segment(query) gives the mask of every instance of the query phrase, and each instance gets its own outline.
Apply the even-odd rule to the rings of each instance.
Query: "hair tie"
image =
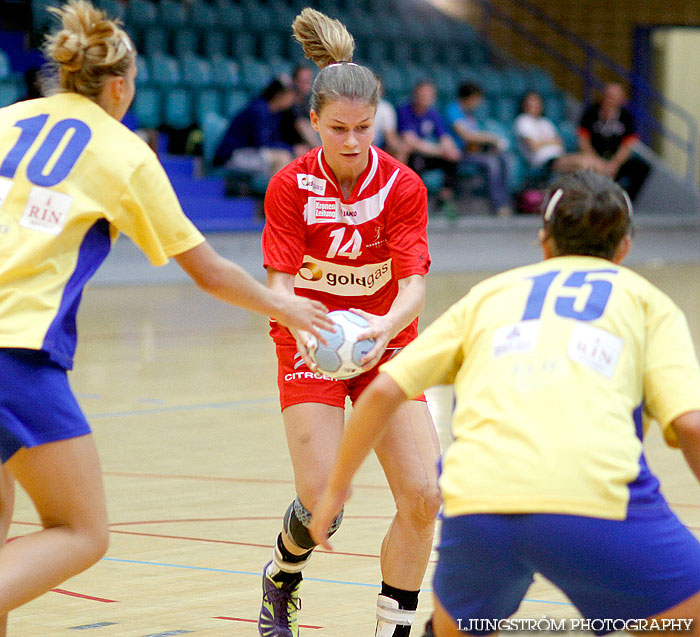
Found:
[[[563,189],[559,188],[554,193],[550,199],[545,210],[544,217],[544,221],[549,221],[553,215],[556,206],[564,193]]]
[[[352,65],[355,66],[359,66],[359,65],[353,62],[349,61],[339,61],[341,62],[336,62],[326,66],[326,68],[328,68],[336,66],[340,66],[344,64]]]
[[[558,204],[564,193],[561,188],[554,192],[547,205],[545,210],[544,217],[544,221],[550,221],[555,211],[556,205]],[[622,194],[625,201],[629,219],[631,219],[633,215],[633,204],[627,192],[622,188]]]
[[[129,52],[133,52],[133,48],[127,37],[128,36],[123,36],[121,40],[124,44]]]
[[[633,207],[632,202],[627,192],[623,189],[622,188],[622,193],[626,203],[627,207],[628,215],[629,219],[631,219],[633,215]]]

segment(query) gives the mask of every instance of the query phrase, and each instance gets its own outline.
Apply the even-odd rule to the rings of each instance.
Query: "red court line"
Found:
[[[257,620],[238,618],[223,616],[213,617],[216,619],[228,620],[233,621],[253,623],[257,624]],[[298,626],[301,628],[316,629],[320,629],[324,627],[320,626],[306,625],[301,624]]]
[[[110,533],[117,534],[157,538],[164,539],[174,539],[207,543],[211,543],[269,549],[273,548],[273,544],[262,544],[196,537],[138,532],[123,531],[110,529]],[[346,556],[379,559],[380,555],[335,551],[331,552],[317,548],[316,553],[329,553]],[[33,526],[40,526],[40,523],[13,521],[13,524]]]
[[[161,474],[139,473],[111,471],[106,471],[102,474],[106,476],[122,477],[145,478],[170,479],[178,479],[227,482],[262,484],[274,484],[293,485],[295,481],[291,480],[255,478],[244,478],[208,476],[170,474]],[[359,488],[389,490],[388,485],[366,484],[353,484],[353,488]]]
[[[109,599],[92,596],[56,588],[57,589],[52,589],[52,592],[58,593],[79,598],[84,599],[106,603],[118,603],[118,601]]]
[[[247,521],[272,520],[281,519],[281,516],[277,515],[275,516],[260,516],[238,517],[204,518],[166,519],[168,520],[139,520],[124,522],[120,522],[110,523],[110,527],[121,526],[125,526],[159,524],[184,523],[211,522],[224,522]]]
[[[200,522],[224,522],[247,521],[274,520],[282,520],[279,514],[274,516],[236,516],[216,518],[199,518],[177,519],[151,520],[133,521],[125,522],[111,523],[109,527],[146,524],[158,524]],[[393,515],[346,515],[343,519],[367,519],[388,520],[393,518]]]
[[[166,539],[174,539],[201,542],[260,548],[270,549],[274,548],[272,544],[262,544],[224,540],[172,535],[146,533],[142,532],[134,532],[114,530],[110,530],[110,533],[119,534]],[[322,549],[316,549],[316,553],[331,553],[338,555],[379,559],[380,555],[355,553],[335,551],[330,552]]]

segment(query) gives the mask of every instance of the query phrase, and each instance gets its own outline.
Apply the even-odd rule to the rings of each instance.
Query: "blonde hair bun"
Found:
[[[58,7],[49,7],[48,10],[60,20],[60,29],[46,37],[44,48],[45,55],[51,61],[57,76],[59,90],[78,93],[94,100],[98,98],[107,79],[111,76],[125,76],[135,59],[135,52],[128,36],[121,27],[119,21],[109,19],[105,12],[96,8],[86,0],[72,0]]]
[[[86,41],[82,34],[77,34],[61,31],[57,36],[52,55],[53,59],[65,68],[68,72],[76,72],[82,68],[85,60],[85,53]]]

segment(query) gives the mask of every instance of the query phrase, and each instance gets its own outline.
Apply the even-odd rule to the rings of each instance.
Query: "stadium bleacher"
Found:
[[[543,94],[548,115],[560,128],[563,138],[573,145],[573,123],[567,120],[565,96],[558,90],[549,74],[541,69],[520,67],[496,54],[470,24],[448,17],[427,3],[400,3],[395,0],[319,0],[315,2],[300,0],[129,0],[128,4],[114,0],[94,0],[109,13],[122,18],[139,51],[138,92],[131,111],[142,128],[171,130],[197,127],[203,132],[205,150],[215,147],[227,121],[279,73],[290,73],[296,63],[303,61],[303,53],[291,36],[291,22],[302,7],[310,5],[344,22],[357,41],[356,60],[377,71],[382,78],[387,99],[396,104],[407,99],[415,82],[429,77],[438,87],[438,106],[453,100],[460,82],[478,81],[487,96],[481,114],[485,127],[510,137],[516,163],[512,185],[515,190],[528,174],[511,132],[521,95],[531,88]],[[50,26],[50,16],[45,8],[56,0],[32,0],[34,29],[40,33]],[[0,58],[0,106],[18,98],[13,84],[4,84]],[[216,175],[209,162],[210,152],[203,152],[204,174]],[[427,177],[429,188],[440,188],[439,174]]]

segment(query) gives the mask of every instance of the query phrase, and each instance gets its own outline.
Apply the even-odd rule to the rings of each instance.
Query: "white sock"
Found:
[[[398,601],[379,593],[377,601],[377,623],[375,637],[393,637],[396,625],[411,626],[416,614],[416,610],[410,610],[400,609]]]
[[[312,554],[304,560],[300,562],[288,562],[284,560],[280,551],[276,544],[273,551],[273,558],[266,571],[266,575],[271,578],[278,574],[281,571],[288,573],[300,573],[309,561]]]

